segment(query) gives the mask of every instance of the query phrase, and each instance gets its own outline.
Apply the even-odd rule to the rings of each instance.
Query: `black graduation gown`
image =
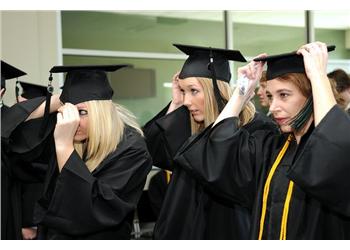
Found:
[[[168,186],[167,174],[165,170],[161,170],[153,176],[150,180],[147,193],[149,199],[149,203],[153,213],[155,216],[157,219],[160,213],[161,209],[166,193]],[[170,178],[169,181],[170,183]]]
[[[350,176],[348,155],[350,151],[350,119],[338,106],[334,106],[315,129],[309,131],[298,146],[292,142],[273,176],[268,197],[263,239],[279,239],[281,219],[289,181],[294,181],[294,187],[289,208],[287,224],[287,239],[350,239],[350,184],[349,180]],[[268,132],[261,131],[251,134],[244,129],[237,129],[237,118],[229,118],[222,121],[213,128],[209,128],[204,131],[189,145],[176,155],[175,161],[206,182],[214,194],[221,196],[245,206],[251,207],[253,212],[251,239],[258,239],[262,204],[263,189],[269,171],[272,165],[286,140],[286,135],[275,136]],[[211,168],[215,163],[216,169]]]
[[[39,238],[44,239],[130,239],[131,227],[134,209],[142,192],[146,177],[152,166],[151,158],[148,152],[143,138],[131,128],[126,127],[123,138],[115,151],[108,155],[94,171],[90,173],[84,162],[74,150],[60,174],[58,170],[54,145],[53,132],[56,123],[54,114],[50,117],[48,128],[43,138],[33,133],[33,122],[25,122],[10,134],[13,141],[11,150],[21,155],[42,154],[44,150],[51,156],[45,182],[44,195],[38,202],[35,212],[35,222],[40,224],[39,233]],[[15,140],[22,137],[15,134],[26,135],[31,138],[27,141],[22,140]],[[28,108],[30,102],[22,105]]]
[[[10,108],[7,107],[4,115],[2,115],[2,155],[6,162],[2,161],[2,171],[5,173],[2,176],[3,181],[2,188],[3,195],[2,202],[2,210],[7,214],[3,220],[7,226],[4,225],[2,229],[3,239],[22,239],[21,228],[36,226],[33,221],[33,211],[35,202],[38,200],[42,193],[44,179],[47,166],[47,159],[42,157],[33,161],[33,157],[26,159],[21,157],[10,150],[10,144],[9,134],[20,122],[18,118],[22,119],[30,114],[22,108],[24,106],[16,104]],[[39,98],[33,102],[34,107],[38,106],[45,99]],[[40,121],[36,121],[40,126]]]
[[[154,239],[247,239],[249,235],[250,215],[250,211],[243,207],[230,203],[229,205],[225,200],[212,196],[207,191],[205,187],[197,178],[186,171],[179,165],[173,163],[173,158],[182,145],[186,145],[191,140],[190,121],[189,113],[186,107],[182,106],[169,114],[165,115],[168,107],[163,110],[154,118],[145,125],[144,130],[148,147],[156,166],[168,169],[173,170],[171,179],[154,232]],[[259,114],[250,125],[251,130],[260,129],[276,129],[275,125],[269,120],[263,119]]]

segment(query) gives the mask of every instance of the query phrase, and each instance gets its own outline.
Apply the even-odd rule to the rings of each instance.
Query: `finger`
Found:
[[[63,120],[62,113],[58,112],[57,115],[57,124],[60,124],[62,121]]]

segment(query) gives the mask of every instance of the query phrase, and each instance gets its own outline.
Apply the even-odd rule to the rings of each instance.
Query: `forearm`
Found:
[[[329,80],[327,76],[323,74],[324,75],[318,75],[310,79],[312,84],[312,88],[314,103],[314,116],[315,126],[317,126],[320,122],[326,115],[329,111],[336,103],[335,97],[334,97]]]
[[[26,120],[27,121],[33,119],[39,118],[44,116],[45,107],[46,101],[45,101],[36,109],[30,114]],[[55,112],[56,112],[61,105],[60,99],[58,94],[51,96],[50,109],[50,113]]]
[[[214,126],[221,121],[227,118],[232,117],[238,117],[244,105],[246,97],[239,95],[239,91],[238,88],[236,88],[232,96],[228,102],[225,107],[216,120],[213,126]]]

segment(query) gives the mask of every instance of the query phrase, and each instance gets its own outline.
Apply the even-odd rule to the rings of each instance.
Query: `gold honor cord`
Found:
[[[290,181],[289,183],[287,195],[284,206],[282,218],[281,224],[280,239],[281,240],[286,240],[287,232],[287,223],[288,217],[289,207],[294,185],[293,181]]]
[[[260,222],[260,228],[259,233],[258,240],[261,240],[262,238],[264,226],[265,219],[266,213],[267,202],[270,186],[271,181],[275,171],[288,148],[289,145],[292,138],[292,135],[289,135],[283,147],[279,153],[268,175],[266,182],[264,186],[263,198],[262,211]]]
[[[166,179],[168,185],[170,182],[171,176],[171,172],[167,170],[165,171],[166,173]]]

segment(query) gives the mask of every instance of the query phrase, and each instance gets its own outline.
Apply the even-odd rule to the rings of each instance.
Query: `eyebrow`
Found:
[[[277,93],[285,92],[292,93],[292,90],[286,89],[280,89],[275,92]],[[266,93],[272,93],[270,91],[266,90]]]

